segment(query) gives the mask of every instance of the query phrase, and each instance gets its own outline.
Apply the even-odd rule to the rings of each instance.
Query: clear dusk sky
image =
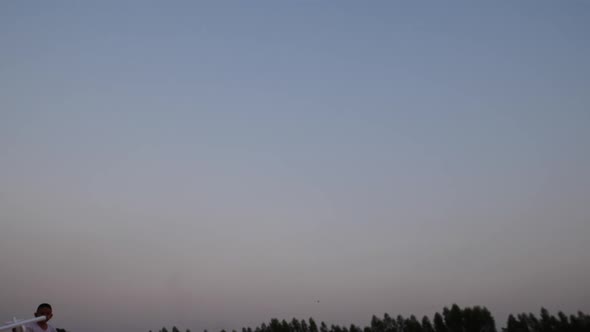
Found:
[[[590,2],[586,1],[169,1],[0,1],[0,319],[28,318],[41,301],[54,304],[54,325],[76,332],[123,331],[144,332],[174,325],[196,331],[251,327],[273,318],[313,318],[331,323],[367,325],[372,314],[430,315],[450,304],[487,306],[503,326],[508,312],[538,312],[541,306],[570,313],[590,310]]]

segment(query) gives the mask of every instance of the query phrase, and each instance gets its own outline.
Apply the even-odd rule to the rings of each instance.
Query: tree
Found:
[[[419,321],[418,321],[414,315],[411,315],[405,322],[405,327],[404,332],[421,332],[423,331],[422,326]]]
[[[351,324],[349,328],[349,332],[362,332],[362,330],[360,328],[353,324]]]
[[[541,317],[540,321],[541,325],[541,331],[544,332],[551,332],[558,331],[558,323],[557,319],[553,316],[549,314],[548,310],[542,307],[541,312]]]
[[[573,328],[576,332],[580,332],[585,331],[585,332],[590,331],[590,315],[586,315],[580,311],[579,310],[577,317],[575,317],[575,324],[572,324]]]
[[[424,316],[422,319],[422,328],[424,332],[435,332],[434,328],[428,316]]]
[[[284,319],[281,322],[281,332],[290,332],[290,327],[288,322]]]
[[[318,332],[318,328],[316,323],[313,318],[309,318],[309,332]]]
[[[445,321],[447,327],[449,332],[463,332],[463,321],[462,312],[460,308],[457,304],[453,304],[450,310],[445,307],[443,310],[443,314]]]
[[[301,329],[302,332],[310,332],[309,329],[308,325],[306,321],[307,320],[302,319],[300,323]]]
[[[281,323],[278,319],[274,318],[272,318],[268,327],[270,332],[282,332],[282,328]]]
[[[495,332],[497,331],[494,318],[493,317],[490,311],[485,307],[484,307],[480,309],[480,321],[482,325],[480,325],[480,331],[485,332]]]
[[[561,311],[558,312],[558,317],[557,328],[559,331],[568,332],[572,332],[572,326],[567,316]]]
[[[396,318],[397,330],[401,332],[405,331],[405,320],[403,316],[399,315]]]
[[[437,312],[434,317],[434,327],[436,332],[448,332],[448,329],[445,323],[441,314]]]
[[[504,332],[523,332],[525,331],[521,331],[521,328],[519,323],[516,319],[511,313],[508,317],[507,321],[506,328],[503,329]]]
[[[469,308],[471,307],[467,307],[462,310],[462,329],[467,332],[474,331],[479,331],[482,325],[481,319],[481,315],[479,307]]]
[[[385,331],[386,332],[398,332],[398,325],[397,323],[389,314],[385,313],[382,322],[383,328]]]
[[[299,321],[295,318],[293,318],[289,324],[290,332],[302,332],[301,325]]]
[[[375,315],[373,315],[371,319],[370,325],[371,329],[372,332],[385,332],[385,326],[384,321],[379,318]],[[390,317],[387,315],[386,313],[386,317]]]

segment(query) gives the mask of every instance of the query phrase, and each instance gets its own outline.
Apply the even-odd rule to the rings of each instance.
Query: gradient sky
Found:
[[[54,325],[73,331],[120,331],[143,332],[173,325],[198,331],[251,327],[273,318],[309,318],[342,324],[368,324],[372,314],[431,314],[452,303],[487,306],[503,326],[506,313],[540,310],[590,311],[590,1],[403,2],[399,1],[350,2],[338,1],[147,2],[0,1],[0,243],[1,319],[30,316],[39,302],[54,304]]]

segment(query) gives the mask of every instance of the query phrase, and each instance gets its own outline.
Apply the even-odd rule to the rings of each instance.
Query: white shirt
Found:
[[[25,325],[25,332],[56,332],[56,329],[52,326],[48,324],[47,325],[47,329],[43,330],[35,321],[34,323],[30,323]]]

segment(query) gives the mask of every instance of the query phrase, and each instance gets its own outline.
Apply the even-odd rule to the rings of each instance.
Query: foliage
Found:
[[[454,303],[450,308],[444,307],[441,313],[435,313],[432,319],[425,315],[421,320],[412,315],[407,318],[399,315],[394,318],[386,313],[381,317],[373,315],[368,326],[364,327],[359,327],[353,324],[348,327],[336,325],[328,325],[323,321],[318,325],[314,319],[300,320],[294,318],[289,321],[272,318],[269,323],[264,323],[253,329],[249,327],[242,328],[240,332],[498,332],[493,316],[487,308],[478,306],[461,308]],[[575,315],[566,316],[563,312],[558,312],[556,316],[552,315],[545,308],[541,308],[539,318],[531,313],[523,313],[515,315],[509,315],[505,327],[500,330],[504,332],[590,332],[590,315],[579,312]],[[180,332],[177,327],[172,327],[172,332]],[[165,327],[158,332],[169,332]]]

